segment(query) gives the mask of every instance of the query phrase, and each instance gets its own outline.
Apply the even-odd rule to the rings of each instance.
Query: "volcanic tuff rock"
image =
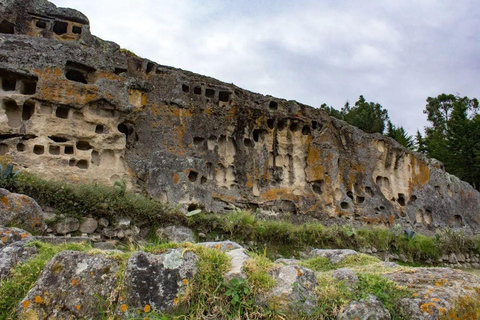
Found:
[[[75,10],[58,8],[44,0],[0,0],[0,100],[0,156],[45,177],[77,181],[93,181],[108,184],[125,177],[130,188],[141,190],[158,199],[182,204],[191,210],[200,207],[219,212],[232,205],[242,208],[257,209],[265,215],[288,215],[300,221],[318,220],[328,224],[339,223],[401,225],[428,232],[440,227],[451,227],[479,231],[480,194],[464,182],[446,173],[441,164],[405,149],[394,141],[379,134],[367,134],[318,110],[299,103],[253,93],[208,77],[156,64],[91,35],[87,18]]]

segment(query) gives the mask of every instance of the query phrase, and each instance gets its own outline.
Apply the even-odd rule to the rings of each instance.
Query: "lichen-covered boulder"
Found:
[[[480,278],[472,274],[448,268],[414,268],[416,269],[400,270],[387,273],[385,276],[399,285],[407,287],[413,291],[412,297],[402,299],[399,303],[402,313],[406,315],[411,319],[438,319],[447,315],[451,318],[460,319],[478,319],[480,316],[480,310],[478,301],[480,300]],[[466,314],[467,311],[471,313]]]
[[[296,265],[284,265],[274,269],[271,273],[277,284],[261,298],[259,303],[274,306],[278,309],[297,313],[309,314],[316,308],[316,297],[315,293],[316,281],[316,277],[315,272],[307,268]]]
[[[307,255],[310,257],[324,257],[329,259],[332,264],[337,264],[344,260],[346,257],[354,255],[359,255],[359,253],[353,250],[347,249],[314,249]]]
[[[186,242],[190,242],[194,243],[195,239],[194,234],[192,230],[186,227],[180,226],[166,226],[168,227],[163,227],[156,230],[156,234],[158,238],[168,240],[166,241],[180,243]]]
[[[36,247],[25,246],[29,241],[33,240],[33,236],[29,233],[21,229],[15,228],[0,228],[0,280],[8,276],[14,266],[25,261],[30,257],[37,253]]]
[[[116,259],[102,254],[91,255],[86,253],[70,251],[65,251],[56,255],[46,266],[34,286],[20,303],[17,308],[18,319],[100,319],[104,316],[102,312],[108,304],[115,302],[115,288],[119,281],[120,265]]]
[[[336,319],[340,320],[390,320],[391,316],[387,309],[384,308],[381,302],[374,295],[369,295],[368,298],[364,299],[360,301],[354,301],[347,306],[344,310]]]
[[[177,304],[180,295],[184,294],[189,283],[196,273],[196,263],[197,257],[193,252],[187,251],[182,253],[182,249],[172,249],[164,254],[151,254],[143,252],[135,252],[128,261],[124,277],[124,284],[126,291],[126,296],[119,297],[119,305],[118,314],[127,316],[130,309],[141,309],[148,308],[152,310],[158,310],[162,311],[169,310]]]
[[[0,226],[18,226],[27,231],[34,233],[41,233],[45,228],[45,224],[41,208],[33,199],[25,195],[18,194],[9,192],[8,190],[0,188]]]

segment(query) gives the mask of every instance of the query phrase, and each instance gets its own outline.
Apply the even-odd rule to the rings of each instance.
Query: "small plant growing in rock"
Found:
[[[16,171],[13,170],[13,166],[12,164],[8,164],[4,167],[1,163],[0,165],[0,180],[4,181],[13,180],[21,171],[21,169],[20,169]]]
[[[416,236],[416,232],[412,230],[409,228],[407,228],[404,233],[405,233],[405,236],[408,241],[413,240]]]
[[[225,293],[226,296],[231,298],[231,304],[233,308],[236,312],[234,313],[240,312],[241,314],[242,307],[251,307],[253,304],[253,300],[249,299],[251,293],[251,289],[247,283],[245,279],[239,278],[234,278],[228,282],[225,282],[224,285],[227,289]]]

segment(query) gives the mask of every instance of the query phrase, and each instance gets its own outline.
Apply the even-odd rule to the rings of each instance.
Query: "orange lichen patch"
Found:
[[[76,310],[80,310],[81,309],[81,305],[76,305],[75,309],[76,307]]]
[[[175,172],[173,175],[173,180],[174,184],[178,184],[180,178],[179,174]]]
[[[9,198],[5,196],[1,197],[0,198],[0,202],[6,207],[8,207],[10,203]]]
[[[79,284],[79,280],[76,278],[74,278],[71,282],[71,286],[74,287],[78,285]]]
[[[92,272],[91,270],[90,275],[93,276],[94,274],[93,270]]]
[[[173,303],[174,306],[177,306],[179,302],[179,300],[176,296],[176,298],[174,298]]]
[[[436,309],[436,307],[435,303],[429,302],[430,303],[425,303],[420,306],[421,311],[430,315],[432,315],[434,310]]]
[[[214,247],[218,250],[220,249],[220,244],[218,244]]]
[[[25,310],[26,309],[30,306],[30,301],[28,300],[26,300],[22,302],[22,306]]]
[[[300,269],[296,269],[297,273],[298,278],[299,277],[303,275],[304,274]]]
[[[145,313],[149,313],[151,310],[151,306],[147,304],[147,306],[146,304],[143,310]]]
[[[236,119],[237,119],[237,113],[236,109],[237,108],[231,107],[227,115],[226,116],[226,120],[228,121],[232,121]]]
[[[34,302],[38,304],[43,302],[43,300],[41,296],[37,296],[34,298]]]
[[[189,282],[188,279],[183,279],[182,282],[184,285],[188,285]]]
[[[441,287],[447,283],[449,281],[445,279],[439,279],[441,280],[437,280],[435,283],[435,286],[440,287]]]
[[[230,251],[232,249],[232,245],[228,245],[227,247]]]
[[[107,72],[100,70],[99,69],[96,73],[97,77],[100,78],[116,81],[124,81],[125,77],[116,74],[111,72]]]
[[[29,235],[27,233],[23,233],[19,236],[21,236],[21,239],[23,239]]]
[[[310,285],[307,281],[307,283],[305,283],[305,287],[308,288],[310,287]]]
[[[437,298],[432,298],[431,301],[434,302],[440,302],[441,300]]]
[[[411,159],[412,163],[412,179],[410,183],[410,189],[414,188],[418,188],[426,184],[430,179],[430,174],[429,169],[427,165],[424,161],[420,160],[418,160],[414,157],[412,155]]]
[[[128,306],[125,304],[121,304],[119,308],[121,312],[125,313],[128,309]]]
[[[272,189],[268,190],[260,195],[261,198],[266,201],[273,201],[278,199],[287,200],[293,201],[298,200],[299,196],[294,195],[293,190],[290,188],[279,188],[277,189]]]
[[[212,198],[217,199],[219,199],[223,201],[230,202],[237,201],[238,199],[236,197],[232,196],[224,195],[216,193],[212,193]]]
[[[8,237],[4,236],[6,237],[2,237],[1,240],[2,243],[6,243],[8,239]]]

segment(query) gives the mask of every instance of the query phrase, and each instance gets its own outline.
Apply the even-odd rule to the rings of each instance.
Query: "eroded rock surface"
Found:
[[[381,302],[374,295],[369,295],[367,298],[361,301],[355,301],[349,304],[342,313],[337,319],[340,320],[358,320],[362,319],[369,320],[390,320],[391,316],[388,310],[384,308]]]
[[[4,228],[0,227],[0,280],[1,280],[10,275],[11,269],[18,264],[24,262],[37,253],[37,249],[35,247],[25,246],[29,241],[34,240],[34,237],[29,233],[21,229],[15,228]]]
[[[400,302],[404,314],[411,319],[437,319],[441,316],[445,316],[454,310],[459,311],[459,309],[466,308],[471,302],[480,300],[480,281],[479,277],[462,271],[448,268],[416,268],[406,271],[396,271],[386,274],[387,278],[402,286],[412,289],[414,292],[412,298],[404,300]]]
[[[55,256],[45,267],[38,280],[17,308],[19,319],[81,319],[85,318],[98,319],[104,317],[102,310],[106,309],[104,304],[113,303],[116,296],[115,289],[119,280],[120,265],[116,259],[102,254],[91,255],[85,253],[70,251],[65,251]]]
[[[123,310],[134,309],[144,309],[147,305],[153,309],[163,311],[169,310],[177,304],[181,295],[185,293],[186,287],[196,273],[196,264],[197,256],[193,253],[189,251],[182,253],[182,249],[176,249],[160,255],[149,254],[144,252],[137,252],[132,255],[127,264],[125,272],[124,280],[126,291],[126,298],[120,297],[119,305],[125,304],[126,308]],[[118,313],[123,314],[122,309],[120,308]]]
[[[253,93],[208,77],[160,65],[120,49],[118,45],[95,38],[90,34],[88,18],[74,10],[57,8],[45,0],[1,0],[0,75],[2,85],[0,92],[0,155],[45,177],[78,181],[94,181],[107,184],[125,178],[129,187],[144,190],[157,199],[181,204],[190,209],[202,206],[207,210],[221,211],[232,204],[240,208],[259,209],[264,215],[279,216],[290,214],[300,220],[317,220],[327,223],[341,223],[393,225],[397,223],[426,232],[442,227],[464,228],[471,231],[480,229],[480,194],[467,184],[444,172],[442,165],[404,148],[394,141],[378,134],[367,134],[314,108],[299,103]]]
[[[298,265],[282,265],[271,272],[276,282],[275,286],[262,298],[262,301],[268,305],[274,306],[279,309],[288,310],[301,314],[310,314],[315,308],[317,306],[315,293],[316,279],[316,273],[309,269]]]
[[[20,226],[24,229],[30,232],[37,233],[43,232],[45,228],[45,224],[40,206],[31,198],[25,195],[13,193],[0,188],[0,226]]]

